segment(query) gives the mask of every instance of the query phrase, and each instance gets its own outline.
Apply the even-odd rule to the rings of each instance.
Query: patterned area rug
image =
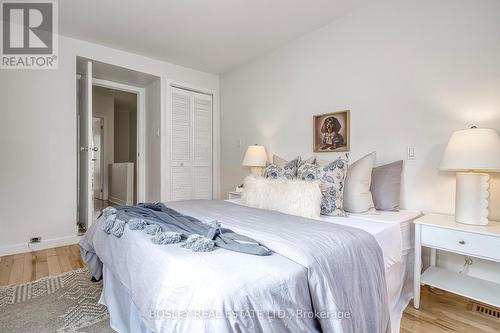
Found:
[[[105,306],[98,304],[102,289],[102,281],[94,283],[90,281],[91,276],[87,269],[81,269],[57,276],[44,278],[36,281],[20,285],[14,285],[0,288],[0,332],[19,333],[43,333],[47,332],[68,333],[103,333],[114,332],[109,325],[109,316]]]

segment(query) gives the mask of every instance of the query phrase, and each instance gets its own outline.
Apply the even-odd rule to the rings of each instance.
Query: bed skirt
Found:
[[[107,307],[110,317],[110,325],[113,330],[120,333],[128,333],[132,332],[136,333],[153,333],[148,330],[140,316],[139,311],[133,302],[126,288],[114,274],[104,265],[103,270],[103,289],[99,303]]]

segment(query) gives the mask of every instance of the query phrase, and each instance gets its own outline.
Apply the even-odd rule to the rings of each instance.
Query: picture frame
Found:
[[[313,116],[313,151],[317,153],[324,152],[348,152],[350,149],[350,109],[341,111],[326,113]]]

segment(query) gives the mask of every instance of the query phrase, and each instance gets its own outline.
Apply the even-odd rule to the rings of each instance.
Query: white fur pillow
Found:
[[[318,218],[320,215],[322,195],[318,183],[313,181],[307,181],[296,179],[283,179],[285,178],[273,179],[253,176],[249,175],[244,182],[244,190],[241,201],[245,205],[251,207],[278,211],[283,213],[300,216],[308,218]]]

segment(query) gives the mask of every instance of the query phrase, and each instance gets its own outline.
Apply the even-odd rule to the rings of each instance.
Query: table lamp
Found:
[[[474,126],[468,129],[459,130],[452,133],[442,159],[440,170],[457,172],[456,181],[455,220],[460,223],[478,225],[488,225],[489,186],[489,182],[490,176],[486,173],[495,172],[500,172],[500,139],[496,130],[492,129],[478,128]]]
[[[255,144],[248,147],[243,160],[242,165],[250,167],[252,174],[258,176],[262,175],[262,169],[266,166],[267,160],[267,154],[264,146],[259,145]]]

